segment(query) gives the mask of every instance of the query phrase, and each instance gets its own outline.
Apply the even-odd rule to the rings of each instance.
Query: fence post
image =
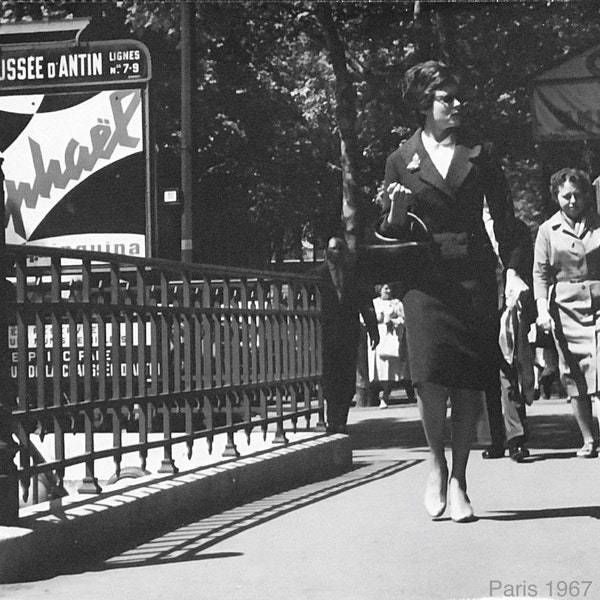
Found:
[[[8,328],[9,324],[8,313],[10,285],[6,278],[6,270],[8,266],[5,233],[5,209],[4,176],[2,169],[3,160],[0,156],[0,525],[9,526],[17,524],[19,508],[17,471],[14,461],[17,446],[12,437],[12,409],[14,405],[13,388],[10,379],[10,356],[8,344]]]

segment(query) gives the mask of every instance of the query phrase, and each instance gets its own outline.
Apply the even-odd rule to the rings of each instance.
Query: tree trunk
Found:
[[[361,215],[361,188],[359,180],[359,172],[360,155],[356,125],[356,93],[347,64],[345,46],[339,34],[329,3],[318,3],[315,10],[324,32],[327,46],[335,76],[336,120],[340,139],[340,150],[343,188],[342,197],[342,214],[341,219],[345,237],[350,249],[354,251],[358,239],[362,238]]]
[[[439,47],[440,55],[441,60],[448,65],[454,66],[454,57],[457,56],[457,49],[453,37],[453,33],[455,26],[451,14],[446,10],[434,10],[432,15],[433,27]]]
[[[419,60],[438,59],[453,67],[459,67],[456,63],[459,59],[462,51],[458,47],[455,39],[456,23],[450,7],[431,5],[425,10],[419,3],[415,3],[415,9],[413,15],[413,26],[419,33],[419,41],[417,49],[417,56]]]
[[[420,2],[415,2],[414,5],[412,27],[415,33],[415,62],[422,62],[434,58],[434,49],[435,43],[432,29],[431,16],[427,6],[422,5]]]

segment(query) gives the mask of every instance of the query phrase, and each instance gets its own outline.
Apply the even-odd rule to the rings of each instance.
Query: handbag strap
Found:
[[[428,229],[426,225],[420,217],[411,212],[407,212],[408,219],[411,223],[410,227],[412,228],[415,224],[422,230],[422,233],[427,234],[429,233]],[[388,237],[379,232],[379,226],[376,226],[374,232],[373,232],[376,238],[383,242],[391,243],[399,241],[395,238]],[[382,216],[379,221],[383,221],[386,216]]]

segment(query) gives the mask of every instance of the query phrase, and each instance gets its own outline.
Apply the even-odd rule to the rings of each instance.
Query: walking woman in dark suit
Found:
[[[387,159],[381,232],[387,236],[402,238],[408,224],[407,210],[415,214],[427,225],[431,240],[430,248],[405,285],[406,293],[403,299],[411,378],[416,385],[421,416],[430,451],[430,469],[425,492],[425,507],[433,518],[443,515],[448,499],[451,519],[457,522],[471,521],[475,516],[467,493],[466,468],[477,420],[483,407],[483,391],[490,387],[498,376],[499,354],[497,339],[498,291],[496,277],[497,257],[485,229],[482,214],[485,199],[494,223],[494,231],[505,270],[505,295],[517,294],[528,288],[519,275],[524,244],[531,243],[519,236],[508,188],[501,167],[493,158],[488,146],[472,142],[459,127],[461,120],[461,103],[458,77],[445,65],[434,60],[413,66],[405,75],[405,98],[416,110],[421,127]],[[445,422],[448,397],[451,401],[452,462],[450,473],[445,454]]]

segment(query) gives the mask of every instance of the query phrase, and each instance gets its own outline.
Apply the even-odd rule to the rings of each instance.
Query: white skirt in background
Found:
[[[406,351],[406,343],[404,326],[400,326],[396,328],[396,333],[398,340],[399,356],[383,358],[380,354],[381,348],[379,345],[374,351],[370,347],[368,353],[369,379],[372,382],[384,381],[397,382],[410,379]],[[387,324],[379,324],[379,333],[381,339],[388,334]]]

